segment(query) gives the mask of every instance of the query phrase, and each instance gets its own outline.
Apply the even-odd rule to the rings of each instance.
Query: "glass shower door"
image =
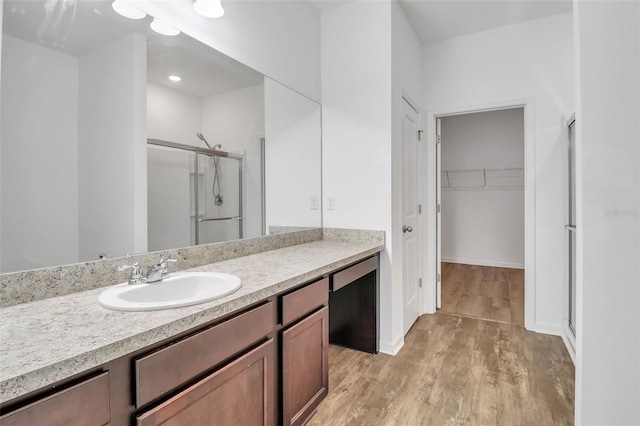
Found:
[[[195,187],[195,209],[196,213],[195,222],[195,244],[205,244],[239,239],[243,238],[242,215],[242,160],[237,158],[212,156],[207,154],[196,153],[195,167],[198,171]]]
[[[569,174],[569,205],[568,224],[565,226],[568,232],[569,260],[569,312],[569,327],[575,337],[576,331],[576,172],[575,168],[576,164],[575,145],[575,117],[568,122],[569,132],[569,162],[568,166]]]

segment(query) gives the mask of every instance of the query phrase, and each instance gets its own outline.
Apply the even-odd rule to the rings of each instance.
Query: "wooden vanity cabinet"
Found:
[[[136,426],[175,425],[232,425],[255,426],[264,425],[273,426],[275,422],[274,363],[276,352],[273,338],[194,384],[178,394],[150,410],[136,417]]]
[[[346,289],[364,286],[377,290],[377,257],[353,266],[327,277],[261,301],[254,305],[130,354],[2,404],[0,425],[115,425],[119,426],[188,425],[296,426],[305,424],[315,413],[318,406],[328,393],[328,348],[330,336],[330,283],[333,296],[339,293],[348,296]],[[341,297],[346,301],[344,306],[335,298],[336,308],[348,310],[348,297]],[[360,285],[348,284],[363,274],[368,278]],[[374,321],[369,327],[375,337],[376,329]],[[339,312],[334,326],[341,324]],[[331,315],[333,321],[334,309],[332,298]],[[375,319],[376,311],[368,309]]]
[[[329,282],[326,278],[282,297],[283,322],[286,328],[281,332],[282,358],[282,423],[286,426],[304,424],[315,412],[317,407],[328,393],[328,353],[329,319],[328,298]]]
[[[74,424],[90,426],[106,425],[110,423],[109,372],[106,371],[46,396],[36,400],[21,408],[0,416],[0,425],[5,426],[48,425],[69,425]]]

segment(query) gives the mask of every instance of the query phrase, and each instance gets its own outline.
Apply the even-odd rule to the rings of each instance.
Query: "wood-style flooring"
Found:
[[[449,263],[442,263],[442,303],[441,312],[519,325],[524,325],[524,270]]]
[[[573,425],[574,389],[574,368],[568,353],[559,337],[528,332],[522,326],[439,313],[420,317],[405,338],[405,345],[395,357],[382,354],[373,355],[334,346],[330,346],[329,393],[308,425],[409,425]]]

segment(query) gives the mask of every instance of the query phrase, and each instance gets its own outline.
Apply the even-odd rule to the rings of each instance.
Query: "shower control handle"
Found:
[[[412,230],[414,229],[410,226],[403,225],[402,229],[403,233],[410,232],[414,231]]]

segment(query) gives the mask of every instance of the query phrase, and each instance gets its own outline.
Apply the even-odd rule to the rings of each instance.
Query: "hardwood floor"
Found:
[[[520,325],[524,325],[524,270],[448,263],[442,263],[442,305],[441,312]]]
[[[560,337],[531,333],[520,326],[438,313],[420,317],[405,338],[405,345],[397,356],[373,355],[333,346],[330,347],[329,394],[308,425],[409,425],[573,425],[574,387],[574,367]]]

